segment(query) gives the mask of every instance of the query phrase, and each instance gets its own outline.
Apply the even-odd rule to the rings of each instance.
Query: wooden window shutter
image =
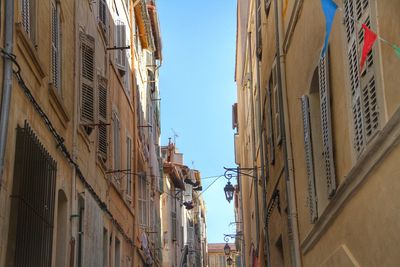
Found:
[[[237,107],[237,103],[236,103],[232,105],[232,129],[234,129],[238,127],[238,118]]]
[[[126,45],[126,26],[122,21],[118,20],[116,22],[116,46],[119,47],[125,47]],[[124,49],[116,49],[116,63],[118,68],[122,70],[125,70],[126,66],[126,50]]]
[[[99,0],[99,14],[98,19],[101,27],[104,33],[105,32],[107,31],[107,7],[106,0]]]
[[[22,25],[29,38],[34,42],[36,41],[35,38],[35,0],[22,0],[21,3],[21,11]]]
[[[275,133],[276,143],[280,144],[282,136],[281,135],[280,104],[279,98],[278,79],[278,75],[280,75],[278,72],[276,62],[276,58],[275,60],[272,69],[272,85],[274,105],[274,116],[275,126],[274,124],[275,129]]]
[[[330,100],[329,75],[329,55],[327,52],[326,55],[320,60],[318,68],[319,80],[320,99],[321,121],[322,134],[323,148],[323,154],[325,171],[327,186],[328,196],[331,197],[334,195],[336,188],[335,170],[333,154],[331,116]]]
[[[81,39],[82,40],[81,45],[81,122],[86,125],[85,127],[89,135],[90,133],[93,127],[89,125],[94,124],[94,105],[95,101],[94,96],[94,51],[94,38],[88,35],[83,35]]]
[[[107,124],[108,118],[108,101],[107,80],[103,77],[99,76],[98,79],[98,124],[99,122],[98,129],[98,150],[99,156],[104,162],[107,160],[108,144],[108,128]]]
[[[118,117],[116,113],[114,111],[113,116],[113,133],[114,159],[114,170],[119,170],[121,166],[120,163],[120,122]]]
[[[316,190],[315,180],[314,165],[313,155],[312,140],[311,132],[310,113],[310,109],[308,96],[304,95],[301,97],[302,109],[303,123],[304,139],[305,155],[306,165],[308,180],[308,203],[310,210],[310,215],[311,223],[315,223],[318,217],[317,203]]]
[[[267,91],[268,96],[267,100],[268,118],[268,141],[270,153],[270,163],[273,164],[275,163],[275,148],[274,133],[272,107],[272,86],[273,88],[272,73],[271,75]]]
[[[257,46],[256,50],[258,59],[261,60],[262,56],[262,26],[261,19],[262,21],[261,12],[261,0],[256,0],[256,23],[257,33],[256,31],[257,37]]]
[[[345,23],[347,38],[347,42],[348,48],[347,53],[349,68],[350,87],[351,92],[353,120],[353,142],[354,148],[358,155],[362,152],[366,144],[376,133],[379,127],[379,109],[376,88],[374,62],[374,49],[369,53],[367,59],[363,72],[360,74],[359,60],[362,48],[364,34],[360,24],[354,21],[354,18],[370,27],[370,9],[369,0],[344,0],[345,14]]]
[[[128,136],[126,141],[127,147],[127,163],[126,167],[128,171],[127,175],[126,194],[128,195],[129,199],[130,200],[131,200],[131,196],[132,178],[132,169],[131,171],[132,165],[132,139],[129,137]]]
[[[61,87],[61,60],[60,55],[61,57],[60,42],[60,20],[59,11],[56,3],[52,1],[51,7],[52,11],[51,40],[52,47],[51,45],[52,75],[52,82],[55,89],[60,93]]]

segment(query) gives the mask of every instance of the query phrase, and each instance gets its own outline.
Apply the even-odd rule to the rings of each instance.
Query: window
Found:
[[[90,135],[93,129],[94,119],[94,63],[94,38],[88,35],[82,34],[81,37],[81,104],[81,121],[87,134]]]
[[[52,74],[52,82],[54,87],[61,97],[61,38],[61,33],[60,10],[60,4],[52,0],[51,7],[52,11],[51,36],[51,58],[52,62],[51,66]]]
[[[127,150],[127,157],[126,161],[127,161],[126,167],[127,171],[127,177],[126,175],[127,180],[126,185],[126,193],[129,201],[131,201],[132,193],[132,139],[129,137],[128,136],[126,140]]]
[[[114,171],[116,171],[116,182],[119,184],[120,183],[119,174],[117,171],[120,170],[121,167],[120,162],[120,122],[117,114],[114,110],[113,115],[113,145],[114,151],[113,149],[114,155]]]
[[[345,24],[347,39],[347,58],[348,58],[351,99],[353,119],[353,145],[357,155],[360,155],[366,145],[375,135],[379,128],[379,108],[376,88],[374,60],[374,49],[372,49],[368,55],[364,69],[360,74],[360,65],[359,60],[362,48],[364,34],[360,24],[364,23],[371,28],[370,5],[369,0],[359,1],[361,0],[344,0],[345,18]],[[360,22],[362,23],[357,23],[354,19]]]
[[[172,211],[171,212],[171,227],[172,239],[173,241],[177,241],[177,223],[176,212]]]
[[[103,267],[108,267],[109,265],[109,261],[108,257],[109,253],[108,240],[108,232],[106,228],[104,228],[103,231],[103,249],[102,247],[103,255]]]
[[[121,244],[118,238],[115,238],[115,258],[114,267],[120,267],[121,255]]]
[[[141,175],[138,180],[139,184],[139,199],[138,197],[139,205],[139,223],[142,228],[146,227],[148,224],[147,201],[147,184],[146,177],[145,175]]]
[[[21,0],[21,9],[22,25],[25,31],[28,36],[32,41],[35,45],[36,39],[36,29],[35,25],[36,21],[36,0]]]
[[[107,15],[108,13],[106,0],[99,0],[98,13],[98,21],[101,28],[104,34],[106,35],[107,31]]]
[[[107,126],[108,114],[108,100],[107,81],[104,77],[98,76],[98,133],[98,139],[97,137],[98,145],[98,153],[100,159],[104,162],[107,160],[108,144],[108,130]]]
[[[7,262],[4,266],[51,266],[52,258],[53,226],[57,165],[26,121],[24,127],[17,126],[15,152],[13,186],[11,200],[11,210],[9,219],[10,231],[7,247]]]

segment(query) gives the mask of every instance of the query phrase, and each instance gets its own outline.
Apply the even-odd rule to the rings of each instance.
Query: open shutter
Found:
[[[379,127],[379,110],[377,98],[376,86],[374,69],[373,48],[368,55],[366,65],[362,73],[360,73],[359,60],[361,53],[363,42],[364,33],[361,27],[354,19],[354,18],[370,27],[370,9],[369,0],[344,0],[345,14],[345,23],[348,49],[347,52],[349,68],[349,73],[352,101],[353,124],[354,148],[359,156],[366,144],[375,134]]]
[[[52,15],[51,36],[51,45],[52,43],[51,49],[52,71],[52,78],[53,86],[59,91],[61,88],[60,57],[60,24],[59,13],[57,8],[57,4],[54,2],[52,2],[51,6],[52,12],[51,10]]]
[[[81,50],[81,122],[87,125],[86,128],[91,128],[90,125],[94,123],[94,39],[90,36],[86,35],[82,37]]]
[[[99,122],[98,129],[98,150],[100,158],[104,161],[108,160],[107,159],[108,137],[107,119],[108,109],[108,99],[107,84],[107,80],[103,77],[98,77],[98,124]]]
[[[126,45],[126,26],[123,22],[118,20],[117,22],[116,20],[116,46],[119,47],[125,47]],[[118,68],[122,70],[125,70],[126,66],[126,50],[124,49],[116,49],[116,63]]]
[[[311,132],[310,113],[309,101],[308,96],[305,95],[301,97],[302,107],[303,125],[304,137],[305,155],[307,172],[308,180],[308,203],[310,210],[310,215],[311,223],[315,223],[318,217],[317,203],[315,182],[314,165],[313,157],[312,140]]]
[[[132,169],[131,171],[132,165],[132,141],[130,137],[127,137],[127,159],[127,163],[126,168],[128,171],[127,176],[126,193],[129,201],[131,201],[131,196],[132,178]]]
[[[329,71],[328,52],[320,61],[318,69],[319,77],[320,102],[321,118],[322,135],[323,147],[323,154],[327,186],[328,196],[332,197],[336,189],[335,171],[333,153],[332,139],[331,120],[330,99],[329,76]]]

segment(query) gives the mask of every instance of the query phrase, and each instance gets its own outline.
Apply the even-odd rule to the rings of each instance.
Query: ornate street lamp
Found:
[[[229,256],[231,251],[231,249],[229,245],[228,244],[227,242],[226,245],[224,247],[224,252],[226,256]]]
[[[228,181],[228,182],[224,188],[225,196],[227,201],[230,203],[230,202],[233,198],[235,191],[235,187],[230,183],[230,179],[231,179],[238,176],[238,174],[241,174],[250,177],[254,178],[255,177],[247,173],[241,172],[242,171],[254,171],[254,169],[252,168],[228,168],[224,167],[225,171],[224,176]]]
[[[234,265],[233,264],[233,259],[230,257],[228,257],[227,261],[227,265],[230,266]]]
[[[224,188],[225,196],[227,201],[230,203],[230,202],[233,198],[235,190],[234,186],[230,183],[230,182],[229,180],[227,184]]]

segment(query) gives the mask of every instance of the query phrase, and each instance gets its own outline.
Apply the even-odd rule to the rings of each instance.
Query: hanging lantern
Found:
[[[229,180],[227,184],[224,188],[225,196],[227,201],[230,203],[230,202],[233,198],[235,190],[234,186],[230,183],[230,182]]]

